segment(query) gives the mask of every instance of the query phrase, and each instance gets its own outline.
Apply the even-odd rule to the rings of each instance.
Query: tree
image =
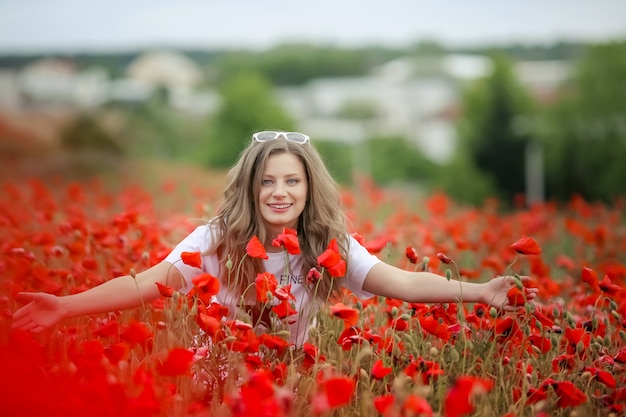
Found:
[[[588,199],[609,201],[618,195],[626,193],[626,163],[626,125],[624,111],[626,107],[626,42],[613,42],[590,46],[577,65],[571,82],[562,91],[563,99],[542,118],[541,131],[546,153],[546,181],[548,196],[552,198],[566,200],[576,193]]]
[[[492,58],[492,72],[486,77],[470,87],[463,98],[464,113],[458,127],[460,139],[459,151],[464,153],[473,161],[473,165],[482,173],[487,182],[493,183],[499,196],[509,201],[516,195],[525,191],[525,151],[528,141],[531,140],[530,133],[521,122],[528,117],[531,107],[529,98],[514,76],[512,65],[506,57],[496,54]]]
[[[236,160],[240,153],[250,140],[252,134],[257,131],[264,130],[293,130],[294,123],[276,99],[269,83],[256,73],[242,72],[233,76],[225,84],[221,91],[222,105],[216,116],[214,127],[207,144],[207,162],[213,167],[230,167]]]

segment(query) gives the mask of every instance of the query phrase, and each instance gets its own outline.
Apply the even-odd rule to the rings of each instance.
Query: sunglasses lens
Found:
[[[304,144],[305,143],[309,140],[309,137],[301,133],[295,132],[290,132],[286,134],[287,139],[293,142]]]
[[[272,140],[276,138],[277,134],[276,132],[270,131],[263,131],[255,134],[254,137],[257,141],[262,142]]]

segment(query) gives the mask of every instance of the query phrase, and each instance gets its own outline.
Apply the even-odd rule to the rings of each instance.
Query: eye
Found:
[[[296,179],[291,178],[293,179],[288,179],[287,182],[289,185],[295,185],[299,183],[299,181],[300,180]]]
[[[263,186],[270,185],[274,182],[273,181],[269,179],[263,179],[261,182],[261,183]]]

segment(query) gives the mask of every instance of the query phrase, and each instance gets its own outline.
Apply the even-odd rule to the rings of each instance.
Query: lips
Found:
[[[268,204],[269,207],[275,210],[283,210],[287,209],[293,205],[291,204]]]

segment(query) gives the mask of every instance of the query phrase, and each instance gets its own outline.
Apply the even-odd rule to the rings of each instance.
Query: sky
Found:
[[[0,0],[0,53],[31,52],[76,52],[129,50],[154,47],[230,48],[235,47],[262,49],[281,43],[298,41],[343,46],[378,45],[403,47],[422,40],[432,40],[451,46],[465,46],[516,42],[533,44],[548,43],[558,40],[599,41],[626,39],[626,0],[315,0],[307,2],[292,0]]]

